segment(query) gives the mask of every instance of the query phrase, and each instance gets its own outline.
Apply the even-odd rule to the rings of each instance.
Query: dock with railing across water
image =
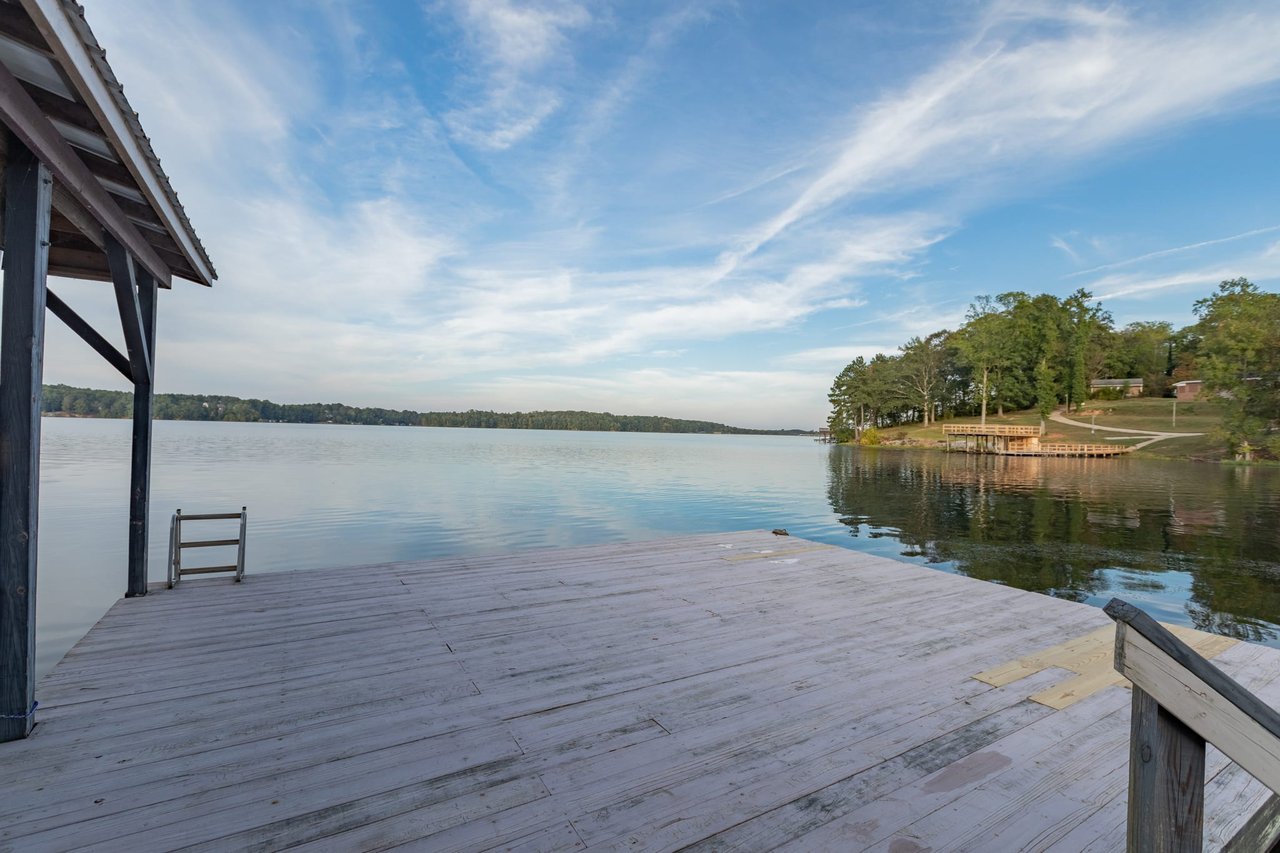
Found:
[[[967,424],[948,424],[943,426],[943,434],[948,437],[948,449],[953,439],[960,439],[960,452],[1022,456],[1080,457],[1110,457],[1123,455],[1132,451],[1131,446],[1089,443],[1041,442],[1041,429],[1036,426],[999,424],[989,425]]]
[[[1114,623],[1096,608],[809,541],[757,531],[514,554],[416,562],[192,581],[119,602],[38,686],[37,726],[29,738],[0,746],[0,849],[268,849],[595,850],[1112,850],[1125,844],[1131,695],[1112,665]],[[1271,792],[1212,748],[1206,756],[1205,835],[1209,849],[1221,848],[1267,800]],[[1178,628],[1179,638],[1272,705],[1280,700],[1280,650]]]

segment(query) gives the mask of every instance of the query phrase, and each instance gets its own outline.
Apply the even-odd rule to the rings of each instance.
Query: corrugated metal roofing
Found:
[[[210,286],[217,274],[138,119],[85,17],[84,8],[73,0],[0,0],[0,61],[83,164],[114,204],[172,275]],[[84,211],[73,213],[65,194],[56,197],[50,243],[50,273],[98,280],[110,277],[99,241],[86,234]]]

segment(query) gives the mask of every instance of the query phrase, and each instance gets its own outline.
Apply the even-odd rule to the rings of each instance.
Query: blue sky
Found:
[[[1191,305],[1223,279],[1242,275],[1271,290],[1280,276],[1280,9],[1271,3],[1068,4],[1052,2],[528,2],[445,0],[418,2],[179,2],[175,0],[89,0],[86,12],[221,275],[212,291],[180,282],[160,302],[158,389],[424,409],[583,409],[702,418],[755,427],[813,427],[825,420],[829,382],[851,357],[893,350],[909,336],[957,326],[975,295],[1015,290],[1061,294],[1087,287],[1121,324],[1135,320],[1192,321]],[[81,343],[51,320],[46,380],[118,388],[121,383]],[[93,283],[57,283],[61,294],[106,329],[114,326],[109,289]]]

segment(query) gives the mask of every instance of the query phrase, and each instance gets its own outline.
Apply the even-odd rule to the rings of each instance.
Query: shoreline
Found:
[[[1143,450],[1124,455],[1129,458],[1247,467],[1280,467],[1280,461],[1272,460],[1240,460],[1199,456],[1161,454]],[[829,446],[841,446],[864,450],[923,451],[942,453],[956,453],[973,456],[1001,456],[1007,454],[989,453],[965,453],[961,451],[950,451],[938,442],[926,442],[911,440],[904,441],[888,441],[875,444],[865,445],[854,442],[831,442]],[[1041,457],[1020,455],[1020,458],[1058,458],[1046,456]]]

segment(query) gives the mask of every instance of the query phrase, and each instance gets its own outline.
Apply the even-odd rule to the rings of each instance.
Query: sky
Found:
[[[1005,292],[1094,293],[1119,326],[1139,319],[1191,323],[1193,302],[1238,275],[1275,291],[1280,273],[1280,5],[1273,3],[852,2],[606,2],[483,0],[273,0],[85,0],[87,16],[220,275],[212,290],[178,280],[159,303],[157,390],[429,410],[577,409],[696,418],[758,428],[814,428],[825,421],[831,380],[853,356],[895,351],[909,337],[958,326],[975,296]],[[45,381],[123,389],[122,378],[54,319],[49,320]],[[105,332],[118,326],[109,286],[54,280],[55,290]]]

